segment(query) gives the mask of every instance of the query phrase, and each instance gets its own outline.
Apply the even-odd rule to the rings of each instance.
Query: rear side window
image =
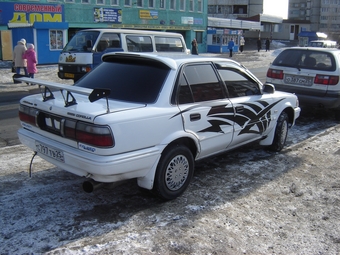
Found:
[[[104,33],[101,37],[97,45],[97,52],[101,52],[106,50],[108,48],[119,48],[121,47],[120,38],[118,34],[114,33]]]
[[[153,50],[152,41],[150,36],[134,35],[127,35],[126,38],[127,48],[129,52],[153,52]]]
[[[167,37],[163,37],[155,36],[155,40],[156,50],[159,52],[184,52],[184,47],[181,38]]]
[[[181,104],[207,101],[226,98],[225,97],[224,89],[219,81],[213,68],[210,64],[199,64],[195,65],[189,65],[184,67],[179,79],[178,90],[178,103]]]
[[[104,62],[92,71],[86,75],[86,79],[79,80],[74,86],[89,88],[93,89],[96,88],[105,88],[112,89],[109,98],[116,100],[147,104],[156,102],[157,99],[169,72],[169,68],[159,62],[140,60],[131,61],[128,59],[114,59],[115,62]]]
[[[315,70],[336,71],[336,65],[334,57],[331,53],[323,51],[303,50],[285,50],[278,55],[272,64],[277,66],[292,67]]]

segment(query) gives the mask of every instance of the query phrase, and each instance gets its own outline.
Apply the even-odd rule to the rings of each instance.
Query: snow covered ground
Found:
[[[134,181],[128,181],[115,185],[105,187],[90,194],[83,192],[81,186],[84,179],[58,169],[38,157],[33,158],[31,179],[28,172],[33,153],[21,145],[0,148],[0,220],[1,224],[0,237],[0,254],[170,254],[340,254],[340,136],[338,123],[332,111],[310,110],[305,109],[297,123],[290,131],[286,148],[280,153],[269,152],[256,144],[197,163],[194,178],[187,191],[178,199],[168,202],[163,202],[139,189]],[[270,52],[246,52],[235,56],[249,68],[268,64],[277,53],[274,49]],[[11,75],[1,68],[0,91],[25,91],[33,88],[24,84],[12,84]],[[56,66],[40,67],[36,78],[60,81],[56,76]]]

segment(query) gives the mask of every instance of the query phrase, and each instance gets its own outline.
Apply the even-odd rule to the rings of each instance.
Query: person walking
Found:
[[[270,41],[268,37],[265,42],[266,52],[269,51],[270,51]]]
[[[21,39],[21,40],[16,43],[18,44],[14,47],[13,54],[13,59],[14,65],[16,69],[16,74],[20,74],[21,67],[23,69],[26,77],[27,75],[28,77],[27,67],[27,63],[26,59],[23,59],[23,56],[27,49],[26,46],[26,41],[25,39]]]
[[[261,49],[261,45],[262,43],[260,38],[258,38],[257,43],[257,45],[258,53]]]
[[[242,36],[241,35],[240,42],[240,52],[242,53],[244,49],[245,41],[244,37]]]
[[[198,55],[198,47],[196,39],[194,38],[192,41],[191,46],[192,44],[192,54],[194,55]]]
[[[230,57],[232,57],[233,49],[234,45],[235,45],[232,37],[228,43],[228,48],[230,53]]]
[[[30,78],[34,78],[34,74],[38,72],[36,65],[37,65],[37,59],[34,44],[28,43],[27,45],[27,49],[22,58],[27,60],[27,67],[28,75]],[[35,84],[30,84],[33,85]]]

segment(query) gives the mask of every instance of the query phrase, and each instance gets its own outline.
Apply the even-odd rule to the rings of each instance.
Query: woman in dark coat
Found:
[[[194,55],[198,55],[198,48],[196,39],[194,38],[191,44],[192,44],[192,54]]]
[[[258,53],[260,51],[261,47],[261,43],[262,45],[261,40],[259,37],[257,41],[257,45]]]

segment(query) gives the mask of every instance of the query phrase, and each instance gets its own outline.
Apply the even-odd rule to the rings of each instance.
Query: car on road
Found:
[[[340,74],[340,50],[331,48],[301,47],[285,48],[275,59],[268,69],[266,82],[273,84],[277,90],[293,93],[298,96],[301,106],[306,105],[314,107],[329,108],[340,108],[340,82],[339,78]]]
[[[90,192],[103,183],[110,183],[130,179],[137,179],[138,186],[148,190],[165,200],[173,199],[181,195],[187,188],[193,176],[195,161],[203,159],[256,141],[274,151],[280,151],[285,145],[288,129],[293,126],[300,113],[298,98],[291,93],[277,92],[271,84],[263,84],[244,66],[234,61],[223,58],[173,54],[170,56],[141,53],[116,52],[103,55],[102,64],[71,86],[36,79],[20,78],[21,81],[33,82],[40,85],[43,93],[24,97],[20,102],[19,116],[23,127],[18,132],[19,140],[46,160],[59,167],[74,174],[88,178],[83,185],[85,191]]]

